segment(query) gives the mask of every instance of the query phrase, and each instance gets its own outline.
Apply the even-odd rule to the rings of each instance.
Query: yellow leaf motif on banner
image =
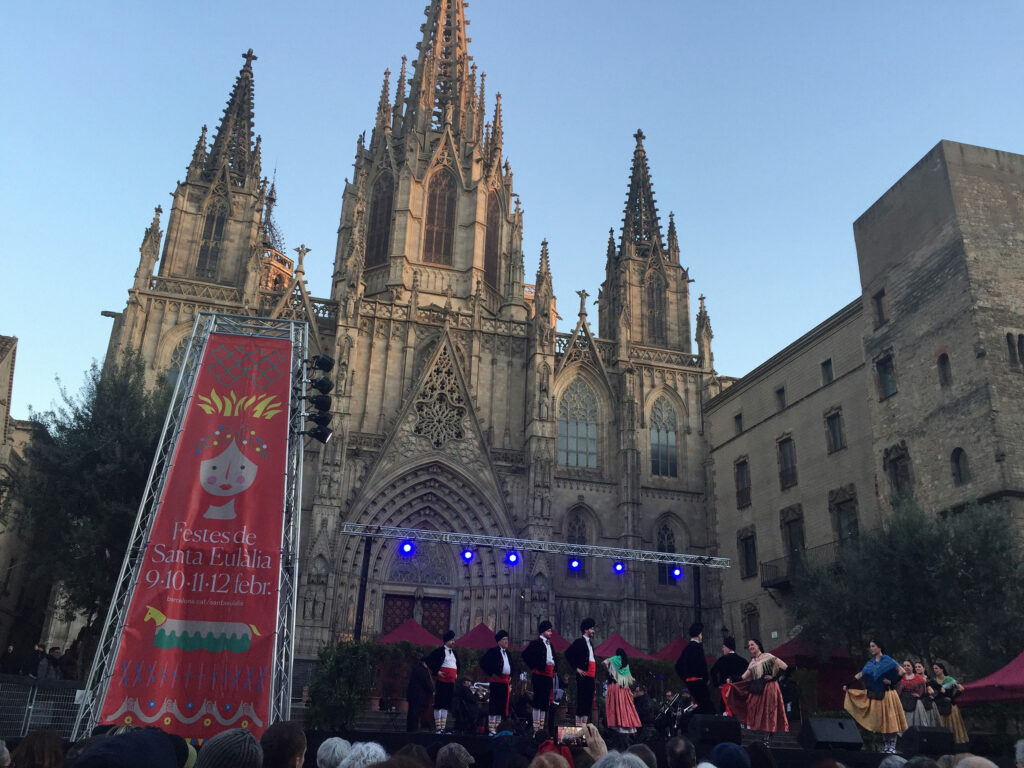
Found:
[[[254,418],[269,420],[283,411],[283,405],[275,395],[251,395],[239,399],[235,391],[229,391],[223,396],[218,394],[215,389],[211,389],[209,395],[197,395],[198,407],[208,415],[216,413],[225,416],[242,416],[247,414]]]

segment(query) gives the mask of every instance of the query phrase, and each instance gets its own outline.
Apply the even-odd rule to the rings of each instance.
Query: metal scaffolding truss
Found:
[[[163,493],[174,452],[192,396],[198,369],[208,336],[214,332],[270,338],[286,338],[292,341],[292,403],[289,428],[286,486],[283,507],[284,518],[278,616],[271,700],[271,722],[289,717],[294,650],[295,604],[298,575],[298,558],[302,464],[302,431],[305,416],[301,399],[305,394],[305,377],[302,363],[307,351],[308,329],[305,322],[201,312],[197,317],[179,371],[155,455],[85,688],[82,692],[72,738],[78,739],[90,733],[98,723],[103,702],[112,677],[129,609]]]
[[[340,527],[343,534],[394,539],[407,539],[426,542],[440,542],[466,547],[483,547],[521,551],[530,551],[586,557],[722,569],[730,567],[730,562],[728,558],[612,547],[554,542],[528,539],[395,527],[369,525],[354,523],[343,523]]]

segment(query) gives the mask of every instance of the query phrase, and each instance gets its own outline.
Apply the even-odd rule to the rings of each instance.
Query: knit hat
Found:
[[[438,752],[437,757],[435,762],[436,768],[465,768],[470,764],[475,763],[475,759],[462,744],[456,742],[452,742],[443,746]]]
[[[509,633],[505,630],[501,630],[495,634],[495,642],[499,642],[503,639],[509,637]]]
[[[736,648],[736,642],[735,638],[731,636],[726,636],[723,641],[723,646],[727,647],[734,652]]]
[[[580,627],[581,632],[584,632],[596,626],[596,622],[593,618],[587,617],[582,620]]]
[[[553,627],[552,623],[548,620],[544,620],[539,623],[538,628],[538,634],[542,634],[546,631],[552,629]]]
[[[714,746],[708,757],[708,761],[718,768],[751,768],[751,763],[749,753],[739,745],[731,742],[723,742]]]
[[[250,731],[238,728],[220,733],[205,742],[199,752],[195,768],[261,768],[263,760],[263,749]]]

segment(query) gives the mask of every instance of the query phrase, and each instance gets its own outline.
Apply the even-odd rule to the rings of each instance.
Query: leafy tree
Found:
[[[311,727],[328,730],[351,730],[358,716],[366,708],[366,700],[373,684],[374,670],[372,654],[367,644],[359,642],[341,642],[334,646],[323,647],[319,655],[319,664],[309,686],[309,698],[306,711],[307,722]]]
[[[929,515],[912,501],[904,501],[878,530],[867,532],[842,547],[835,563],[806,565],[798,569],[794,580],[793,608],[809,639],[823,648],[841,646],[866,657],[866,641],[873,636],[885,644],[890,655],[907,655],[927,661],[946,660],[970,679],[990,673],[1018,654],[1024,642],[1024,618],[1019,609],[1024,593],[1024,573],[1019,532],[1011,516],[1000,506],[972,504],[961,510]]]
[[[150,390],[145,386],[144,363],[139,354],[130,351],[102,368],[94,362],[78,395],[72,395],[62,388],[62,405],[55,410],[31,414],[37,425],[36,435],[26,449],[27,469],[16,481],[15,490],[19,498],[19,520],[31,543],[28,566],[34,579],[61,584],[58,607],[65,619],[81,613],[90,627],[105,616],[154,457],[167,406],[168,392],[164,386]]]

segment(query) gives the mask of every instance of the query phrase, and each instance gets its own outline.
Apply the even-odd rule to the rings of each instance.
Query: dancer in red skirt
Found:
[[[790,730],[782,695],[777,681],[780,674],[788,668],[785,662],[771,654],[764,651],[759,640],[751,639],[747,644],[752,659],[739,681],[733,680],[726,697],[726,703],[730,711],[752,730],[763,732],[763,742],[769,746],[774,732]]]
[[[609,728],[625,733],[635,733],[642,725],[635,706],[634,695],[631,689],[635,682],[630,672],[628,656],[623,649],[617,648],[616,654],[603,662],[611,679],[606,692],[606,719]]]

